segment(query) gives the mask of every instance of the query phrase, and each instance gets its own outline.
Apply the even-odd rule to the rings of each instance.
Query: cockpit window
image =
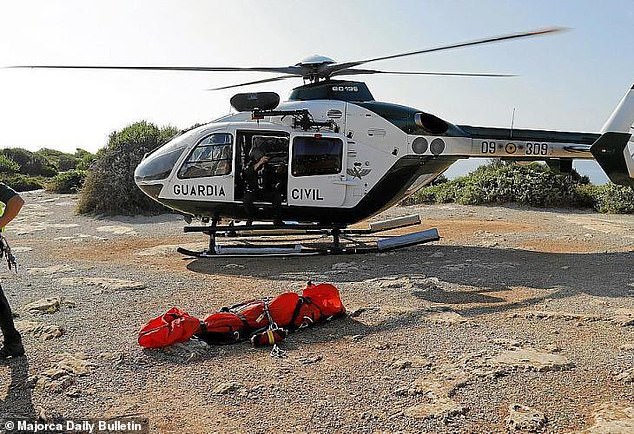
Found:
[[[218,176],[230,174],[232,170],[233,146],[233,138],[231,134],[225,133],[215,133],[204,138],[194,149],[179,171],[178,177],[182,179],[191,178]]]

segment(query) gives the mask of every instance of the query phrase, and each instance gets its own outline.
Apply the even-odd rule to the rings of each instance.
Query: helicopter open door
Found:
[[[341,135],[324,133],[300,133],[291,135],[291,150],[287,197],[288,205],[293,206],[328,207],[337,207],[343,204],[346,196],[345,173],[346,165],[345,156],[346,158],[345,142]]]

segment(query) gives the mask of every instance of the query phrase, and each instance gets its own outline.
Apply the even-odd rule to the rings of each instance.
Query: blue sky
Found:
[[[233,66],[273,66],[293,64],[316,52],[340,61],[362,59],[484,37],[551,26],[571,27],[570,31],[550,36],[373,63],[367,66],[378,69],[515,73],[520,77],[505,79],[371,76],[363,77],[377,99],[424,109],[457,124],[508,126],[515,106],[515,127],[581,131],[598,131],[634,79],[634,0],[584,1],[402,1],[198,1],[122,0],[98,1],[35,1],[5,2],[0,17],[0,66],[23,64],[106,64]],[[203,89],[268,77],[263,74],[7,70],[0,70],[0,121],[3,125],[0,147],[19,146],[34,150],[44,146],[69,151],[79,147],[93,151],[105,145],[109,133],[137,120],[146,119],[161,125],[170,124],[181,127],[212,119],[229,111],[228,99],[236,90],[209,92]],[[248,90],[273,90],[285,97],[301,80],[288,81],[244,88]]]

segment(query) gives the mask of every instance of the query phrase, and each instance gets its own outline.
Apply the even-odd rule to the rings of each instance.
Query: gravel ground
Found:
[[[452,432],[634,432],[634,216],[614,216],[554,209],[545,210],[505,207],[431,206],[395,207],[378,218],[420,213],[425,227],[437,227],[443,237],[439,242],[388,253],[332,257],[193,260],[177,254],[174,246],[206,243],[202,235],[182,233],[183,220],[172,215],[143,218],[92,218],[73,215],[76,197],[37,192],[25,194],[27,205],[6,233],[22,267],[19,274],[3,273],[3,286],[22,330],[28,357],[0,363],[0,417],[10,415],[75,418],[116,417],[133,414],[149,418],[152,432],[361,432],[448,433]],[[293,334],[282,344],[288,358],[272,358],[267,349],[253,349],[247,344],[211,347],[195,341],[163,350],[142,350],[136,343],[138,329],[149,319],[176,305],[201,318],[221,307],[257,297],[302,290],[307,280],[337,284],[351,316]],[[26,304],[48,297],[50,313],[37,313]]]

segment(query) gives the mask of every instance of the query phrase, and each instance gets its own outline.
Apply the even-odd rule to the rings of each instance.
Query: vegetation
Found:
[[[479,168],[467,175],[450,181],[442,180],[422,189],[414,195],[406,200],[405,204],[424,203],[446,203],[453,202],[466,205],[514,203],[534,207],[560,207],[593,208],[599,212],[620,213],[634,213],[634,192],[631,188],[612,184],[597,186],[590,185],[587,177],[583,177],[574,171],[570,174],[562,174],[554,171],[542,164],[534,163],[527,165],[495,162]]]
[[[37,190],[45,188],[45,182],[44,178],[40,177],[33,177],[25,175],[19,174],[12,174],[0,173],[0,182],[2,182],[19,192]]]
[[[47,182],[46,187],[47,191],[64,194],[75,193],[79,192],[85,180],[87,171],[83,170],[77,170],[73,169],[65,172],[61,172]]]
[[[79,149],[73,154],[46,148],[33,152],[20,148],[8,148],[0,150],[0,180],[17,191],[26,191],[44,188],[50,186],[57,192],[76,192],[81,184],[78,177],[86,176],[80,173],[88,168],[94,159],[94,155],[87,151]]]
[[[89,171],[79,197],[78,209],[79,213],[92,213],[112,215],[118,214],[129,215],[165,212],[166,208],[151,199],[141,192],[134,182],[134,170],[146,153],[165,143],[179,131],[172,127],[159,128],[151,123],[143,121],[131,125],[118,132],[113,132],[110,136],[108,145],[97,153],[96,158]]]

